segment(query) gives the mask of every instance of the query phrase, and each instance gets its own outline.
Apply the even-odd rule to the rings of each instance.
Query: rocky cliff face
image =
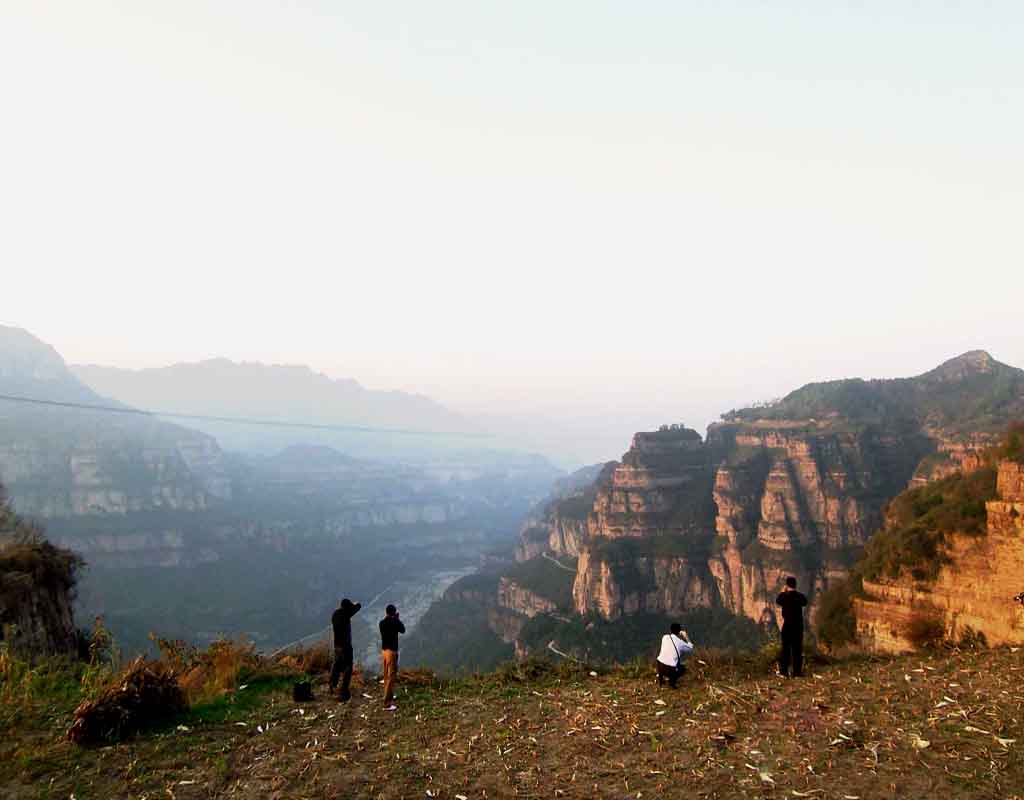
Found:
[[[3,602],[0,606],[0,639],[15,649],[37,655],[68,654],[76,651],[76,633],[70,588],[60,583],[36,583],[30,573],[4,569],[4,553],[0,548],[0,592],[3,596]]]
[[[557,502],[524,529],[518,556],[522,561],[545,552],[579,557],[573,589],[574,611],[612,619],[643,610],[671,614],[702,606],[722,607],[760,623],[780,624],[774,599],[786,575],[794,575],[811,599],[812,620],[822,591],[844,577],[869,537],[881,526],[884,504],[912,483],[922,483],[980,465],[980,454],[1016,414],[1024,414],[1024,373],[979,352],[967,354],[917,378],[888,381],[844,381],[810,385],[767,407],[731,412],[709,428],[706,442],[695,432],[678,426],[638,435],[620,463],[605,470],[589,494]],[[580,508],[593,494],[592,507]]]
[[[498,605],[504,608],[530,618],[542,613],[551,613],[557,611],[557,605],[552,601],[526,588],[519,585],[514,581],[506,577],[502,577],[499,581],[498,590]]]
[[[640,556],[609,557],[596,548],[586,548],[581,555],[573,588],[573,595],[576,612],[582,614],[596,613],[608,620],[639,612],[670,612],[722,604],[722,599],[705,558],[684,556]]]
[[[213,440],[183,432],[180,441],[152,444],[126,439],[96,443],[80,439],[69,439],[62,442],[17,441],[0,446],[0,477],[10,485],[13,499],[20,513],[46,518],[96,514],[125,514],[131,512],[158,510],[202,511],[231,498],[231,485],[225,473],[220,450]]]
[[[55,543],[79,553],[93,566],[119,569],[188,567],[220,561],[226,549],[242,544],[281,550],[300,547],[309,540],[325,543],[341,540],[357,531],[379,528],[391,530],[420,525],[429,527],[464,520],[468,514],[456,504],[436,501],[419,504],[411,502],[387,504],[366,508],[340,508],[313,521],[301,521],[288,515],[287,508],[257,519],[237,514],[213,516],[179,514],[161,515],[153,514],[127,515],[124,526],[112,527],[108,521],[93,517],[80,520],[51,520],[51,537]]]
[[[76,632],[72,610],[73,592],[81,560],[71,552],[54,546],[37,531],[24,523],[3,499],[3,487],[0,485],[0,640],[11,647],[34,656],[75,652]]]
[[[92,514],[125,514],[133,511],[166,510],[204,510],[230,497],[231,490],[222,453],[211,437],[143,415],[92,411],[52,403],[127,408],[94,393],[73,376],[55,350],[24,331],[0,326],[0,394],[48,402],[52,405],[9,401],[0,402],[0,473],[19,512],[37,517],[62,517]]]
[[[776,622],[775,596],[785,576],[793,574],[813,598],[849,565],[851,551],[862,545],[879,522],[882,504],[907,483],[927,446],[917,438],[868,430],[850,431],[828,422],[759,421],[712,425],[705,444],[694,431],[679,429],[639,435],[606,486],[598,488],[574,587],[575,607],[580,614],[596,612],[609,619],[639,611],[676,613],[697,607],[721,606],[761,623]],[[627,538],[639,540],[634,547],[609,546],[609,542]]]
[[[1024,643],[1024,605],[1014,599],[1024,588],[1024,465],[1010,461],[1000,463],[997,484],[997,499],[986,503],[987,532],[982,536],[955,533],[946,537],[944,552],[946,560],[934,581],[915,580],[909,574],[863,582],[864,597],[854,599],[857,635],[862,644],[879,651],[896,652],[913,650],[918,643],[914,630],[931,624],[936,634],[954,642],[980,632],[989,645]]]
[[[574,559],[579,556],[582,544],[587,539],[589,519],[599,488],[609,482],[619,462],[608,462],[604,464],[588,466],[555,483],[554,495],[535,512],[530,514],[522,528],[516,550],[516,561],[524,562],[540,556],[545,552]]]

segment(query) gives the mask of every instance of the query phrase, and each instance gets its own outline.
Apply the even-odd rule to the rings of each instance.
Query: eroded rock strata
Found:
[[[812,620],[823,591],[845,577],[870,536],[881,527],[884,504],[904,489],[979,466],[981,452],[995,441],[1008,422],[1024,413],[1024,371],[1003,365],[981,351],[964,354],[917,378],[880,381],[849,380],[808,386],[769,406],[726,413],[722,422],[710,426],[705,440],[695,431],[677,425],[638,435],[620,462],[607,465],[591,488],[554,502],[524,528],[517,556],[522,561],[548,556],[575,558],[571,612],[613,620],[636,612],[679,613],[698,607],[721,607],[765,625],[780,625],[774,600],[786,575],[794,575],[810,598]]]
[[[944,548],[945,559],[934,580],[918,580],[906,572],[895,578],[883,577],[863,582],[864,596],[853,600],[858,640],[867,647],[884,652],[913,651],[920,643],[914,629],[935,626],[932,635],[956,642],[981,633],[989,645],[1024,644],[1024,604],[1013,599],[1024,590],[1024,465],[1005,460],[999,465],[996,499],[986,503],[986,532],[981,536],[956,533],[946,536]]]

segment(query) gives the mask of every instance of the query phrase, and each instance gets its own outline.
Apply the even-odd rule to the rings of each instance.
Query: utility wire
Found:
[[[302,644],[308,640],[318,637],[322,638],[332,631],[332,625],[329,625],[320,630],[296,640],[279,648],[270,654],[269,658],[273,658],[297,645]],[[366,607],[369,609],[388,591],[396,584],[392,583],[366,603]]]
[[[339,432],[423,436],[448,436],[470,438],[486,438],[491,434],[453,431],[429,431],[410,429],[380,428],[365,426],[326,424],[268,420],[239,417],[232,417],[176,412],[150,411],[128,407],[101,406],[67,401],[57,401],[11,395],[0,394],[0,400],[45,406],[114,413],[204,421],[242,424],[258,426],[331,431]]]

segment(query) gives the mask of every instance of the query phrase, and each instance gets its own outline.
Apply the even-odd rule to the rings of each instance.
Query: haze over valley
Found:
[[[0,4],[0,290],[0,796],[6,799],[453,798],[902,798],[1024,798],[1024,236],[1024,4],[798,0],[357,3],[350,0],[6,0]]]
[[[432,425],[451,430],[465,421],[423,398],[391,395],[373,404],[354,383],[338,385],[299,368],[232,367],[222,362],[197,366],[198,370],[226,371],[240,404],[228,404],[226,382],[206,381],[162,381],[157,391],[165,401],[181,400],[180,412],[291,421],[418,428],[415,434],[336,433],[314,429],[210,423],[238,449],[226,450],[209,432],[143,415],[91,410],[87,407],[126,408],[140,396],[128,389],[115,398],[97,393],[68,370],[57,352],[22,329],[0,328],[0,394],[75,407],[6,401],[0,407],[0,476],[19,512],[44,521],[53,540],[83,555],[89,566],[79,590],[79,619],[102,614],[127,652],[147,648],[149,633],[201,642],[242,633],[267,650],[323,629],[342,592],[368,599],[389,590],[408,601],[410,623],[454,579],[476,568],[488,550],[510,546],[523,514],[544,496],[561,472],[539,455],[474,448],[480,438],[430,436]],[[358,454],[380,450],[376,459],[347,454],[338,445]],[[119,387],[95,381],[101,391]],[[360,622],[372,629],[369,613]]]
[[[151,635],[200,643],[242,634],[268,653],[289,644],[321,641],[340,593],[363,599],[369,608],[357,621],[362,657],[374,663],[374,625],[388,601],[401,603],[411,633],[406,661],[455,671],[488,666],[552,646],[584,658],[623,658],[672,618],[682,618],[710,644],[758,646],[778,623],[770,599],[784,572],[796,573],[810,593],[813,620],[821,596],[845,576],[881,523],[884,504],[912,485],[938,480],[978,458],[1024,410],[1024,372],[973,350],[913,379],[818,382],[756,407],[724,411],[704,434],[675,421],[633,434],[625,455],[567,472],[542,455],[501,447],[479,418],[458,414],[425,397],[367,390],[353,380],[332,380],[309,369],[217,360],[145,370],[67,366],[55,350],[22,329],[0,327],[0,475],[18,512],[43,522],[52,541],[83,556],[88,566],[78,591],[77,618],[103,617],[127,653],[151,649]]]

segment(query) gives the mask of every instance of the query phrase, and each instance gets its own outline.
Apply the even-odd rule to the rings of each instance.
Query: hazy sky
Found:
[[[513,411],[574,408],[591,417],[607,411],[689,419],[778,394],[814,378],[916,374],[966,349],[980,347],[1024,367],[1024,150],[1024,3],[1014,2],[569,2],[345,2],[0,0],[0,209],[5,323],[26,327],[74,361],[137,366],[211,357],[302,363],[375,387],[420,390],[456,407]]]

